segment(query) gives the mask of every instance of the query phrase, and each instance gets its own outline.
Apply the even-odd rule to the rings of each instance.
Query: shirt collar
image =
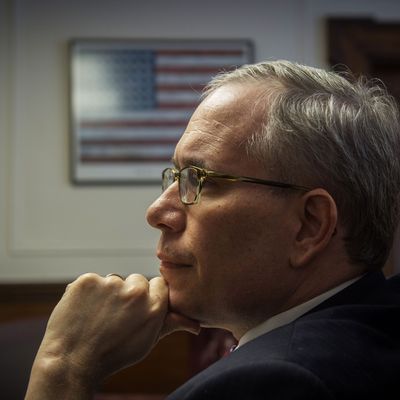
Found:
[[[361,278],[363,276],[358,276],[335,287],[303,303],[283,312],[273,316],[245,333],[240,339],[236,349],[254,339],[277,328],[290,323],[295,320],[326,300]]]

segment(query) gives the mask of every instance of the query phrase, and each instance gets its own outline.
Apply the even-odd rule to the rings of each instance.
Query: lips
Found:
[[[192,265],[179,263],[169,261],[161,260],[160,264],[160,268],[165,269],[174,269],[187,268],[191,266]]]
[[[169,270],[174,269],[178,269],[191,267],[191,264],[189,264],[182,260],[177,257],[169,257],[164,254],[159,253],[157,256],[160,260],[160,269]]]

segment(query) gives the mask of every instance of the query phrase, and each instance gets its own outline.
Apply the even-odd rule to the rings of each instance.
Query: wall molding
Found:
[[[127,248],[100,249],[96,248],[77,248],[55,249],[18,249],[12,248],[10,251],[10,255],[14,257],[60,257],[64,258],[71,257],[110,257],[114,258],[119,257],[155,257],[155,248],[136,248],[131,249]]]

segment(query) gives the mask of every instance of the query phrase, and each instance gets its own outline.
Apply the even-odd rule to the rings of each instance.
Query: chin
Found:
[[[207,328],[223,328],[220,318],[217,318],[217,316],[212,314],[211,304],[207,302],[207,304],[198,303],[193,300],[195,300],[194,296],[189,293],[188,296],[184,296],[182,293],[178,293],[170,292],[170,304],[169,306],[171,311],[179,314],[191,319],[198,321],[202,327]]]
[[[181,292],[176,292],[171,290],[169,296],[169,306],[170,310],[177,313],[192,319],[199,320],[200,314],[199,307],[194,304],[193,299],[189,292],[189,296]]]

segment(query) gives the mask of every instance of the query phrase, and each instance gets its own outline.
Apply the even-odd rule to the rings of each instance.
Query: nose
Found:
[[[175,182],[156,199],[149,207],[146,214],[147,223],[153,227],[166,232],[179,232],[185,229],[186,223],[186,216],[184,206],[180,201],[177,182]]]

